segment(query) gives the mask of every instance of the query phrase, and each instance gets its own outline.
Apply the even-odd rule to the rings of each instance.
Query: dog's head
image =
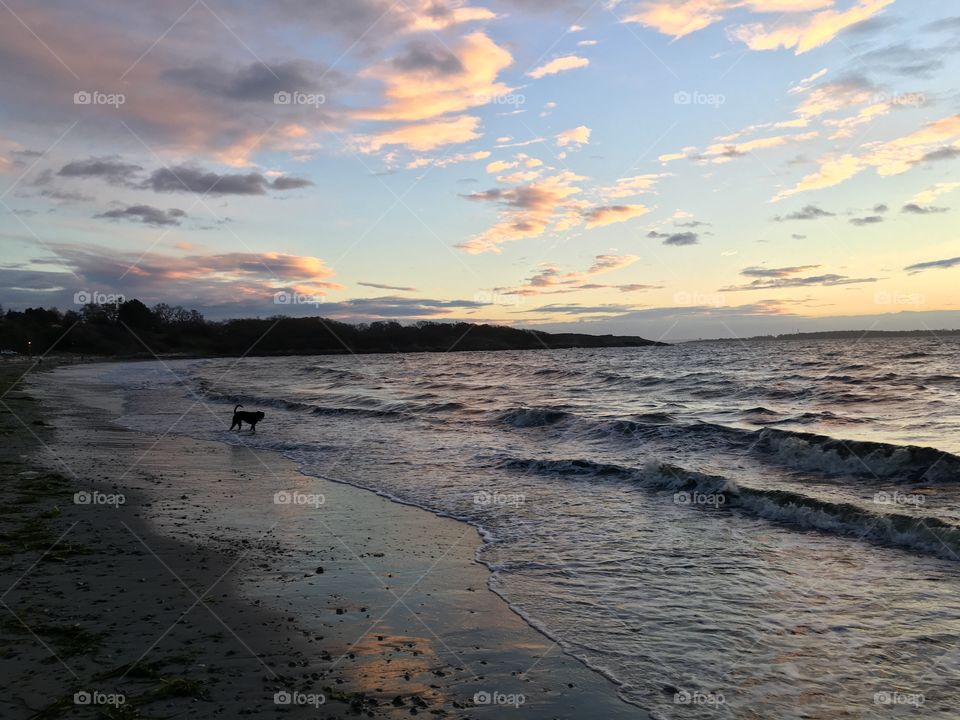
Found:
[[[265,418],[265,413],[261,411],[257,411],[259,412],[254,413],[254,415],[257,419],[259,421]]]

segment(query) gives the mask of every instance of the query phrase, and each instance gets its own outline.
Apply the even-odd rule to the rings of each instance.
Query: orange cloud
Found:
[[[563,131],[556,136],[556,144],[560,147],[565,147],[571,145],[584,145],[589,143],[592,131],[589,127],[581,125],[581,126]]]
[[[760,23],[740,26],[729,30],[730,38],[743,42],[752,50],[794,49],[797,55],[804,53],[826,44],[842,31],[856,24],[869,19],[894,2],[894,0],[859,0],[855,5],[843,12],[831,8],[815,13],[805,22],[789,25],[779,23],[769,27]]]
[[[360,150],[368,153],[377,152],[386,146],[400,145],[418,151],[429,151],[445,145],[464,143],[481,137],[478,128],[480,121],[478,117],[463,115],[450,120],[442,120],[434,122],[406,125],[369,136],[362,136],[358,139]]]
[[[774,202],[801,192],[835,186],[855,176],[865,169],[871,167],[881,176],[889,176],[903,173],[922,162],[928,155],[944,148],[960,148],[960,114],[930,123],[923,128],[906,136],[889,141],[873,143],[863,146],[865,152],[860,155],[846,154],[839,157],[828,157],[821,160],[819,169],[801,180],[795,187],[781,192],[773,198]]]
[[[590,64],[589,60],[575,55],[569,55],[554,59],[542,65],[527,73],[531,77],[538,79],[548,76],[587,66]]]
[[[511,93],[512,88],[496,80],[499,73],[512,64],[513,59],[510,53],[497,45],[483,32],[475,32],[467,36],[449,52],[444,46],[420,50],[415,62],[400,58],[368,68],[363,74],[381,81],[385,86],[385,102],[382,106],[357,112],[355,116],[361,119],[391,121],[415,121],[431,119],[445,114],[460,112],[489,103],[494,97]]]
[[[834,0],[655,0],[642,3],[630,14],[622,19],[622,23],[634,23],[653,28],[664,34],[678,38],[703,29],[721,20],[730,9],[746,8],[759,13],[791,13],[811,11],[831,7]]]
[[[506,189],[497,189],[471,194],[466,198],[476,201],[496,202],[504,207],[498,222],[481,234],[456,246],[468,253],[500,252],[500,245],[510,241],[539,236],[551,228],[561,231],[580,222],[579,216],[580,204],[571,200],[572,196],[579,194],[582,189],[573,184],[585,178],[568,171],[564,171],[539,182]]]

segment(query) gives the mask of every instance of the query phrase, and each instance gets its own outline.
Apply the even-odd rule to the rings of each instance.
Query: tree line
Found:
[[[43,355],[49,352],[115,357],[149,357],[155,354],[212,355],[234,356],[243,354],[266,355],[395,352],[432,352],[483,350],[554,349],[577,347],[632,347],[659,344],[639,337],[566,333],[560,334],[495,325],[454,322],[419,321],[405,324],[393,320],[354,324],[317,317],[297,318],[282,316],[211,321],[195,310],[162,303],[149,307],[135,298],[114,305],[88,304],[77,310],[30,308],[20,311],[0,309],[0,350],[11,350],[21,354]]]

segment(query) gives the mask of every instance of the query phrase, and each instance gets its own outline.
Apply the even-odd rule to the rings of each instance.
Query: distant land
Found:
[[[50,352],[123,358],[150,357],[154,355],[212,356],[475,351],[661,346],[668,345],[635,336],[597,335],[570,333],[554,333],[485,324],[421,321],[405,325],[393,320],[354,324],[316,317],[296,318],[284,316],[208,321],[198,311],[162,304],[150,308],[136,299],[113,305],[89,305],[70,311],[36,308],[0,313],[0,351],[40,355]]]
[[[910,338],[927,338],[937,336],[960,336],[960,329],[916,330],[885,331],[875,330],[846,330],[809,332],[773,335],[762,335],[743,338],[724,338],[702,339],[683,341],[683,344],[696,343],[740,342],[749,341],[779,341],[833,339],[876,339],[905,337]]]

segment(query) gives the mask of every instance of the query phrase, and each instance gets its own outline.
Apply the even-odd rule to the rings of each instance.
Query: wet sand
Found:
[[[18,440],[6,449],[7,484],[22,494],[46,477],[57,487],[31,505],[38,513],[60,511],[44,520],[55,543],[50,551],[40,542],[3,557],[3,602],[10,607],[1,631],[5,649],[0,669],[10,689],[0,702],[4,717],[30,717],[47,707],[47,717],[94,717],[98,708],[73,704],[74,691],[119,693],[150,715],[204,717],[289,714],[319,717],[438,715],[442,717],[643,718],[646,713],[617,699],[615,686],[571,657],[517,616],[487,587],[488,571],[473,558],[480,539],[473,527],[342,484],[306,477],[279,454],[163,434],[176,418],[165,419],[156,437],[128,431],[109,421],[122,413],[122,396],[94,382],[63,381],[57,372],[35,376],[27,394],[14,390],[5,401],[18,417],[29,407],[47,426],[2,416]],[[87,491],[95,503],[74,505],[73,492]],[[123,505],[95,504],[123,494]],[[26,399],[14,408],[13,397],[39,397],[41,404]]]

